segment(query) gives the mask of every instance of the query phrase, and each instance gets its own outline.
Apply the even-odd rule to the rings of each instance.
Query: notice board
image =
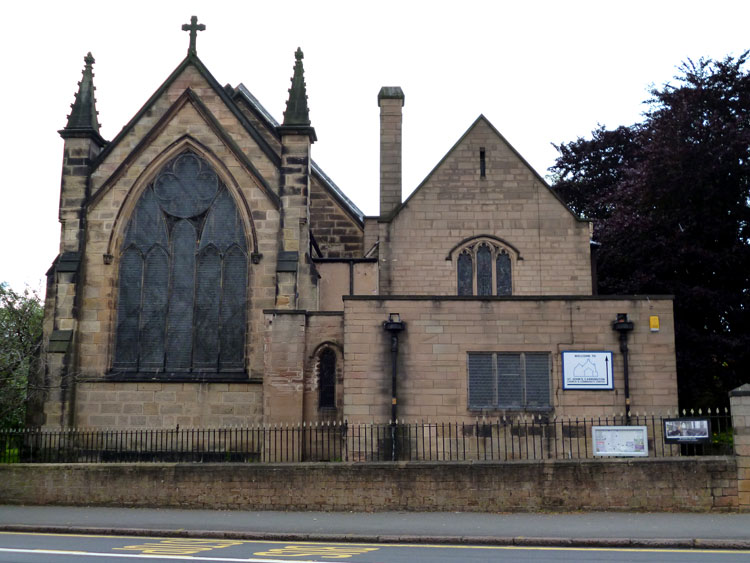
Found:
[[[593,452],[594,456],[629,456],[648,457],[648,438],[646,426],[594,426],[592,429],[592,436]]]

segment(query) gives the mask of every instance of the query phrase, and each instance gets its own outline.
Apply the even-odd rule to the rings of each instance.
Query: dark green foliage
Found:
[[[36,294],[27,290],[20,294],[0,283],[0,428],[20,427],[24,425],[29,376],[31,371],[36,368],[42,336],[42,322],[43,312],[41,304]]]
[[[576,212],[595,220],[595,240],[601,244],[597,252],[599,293],[605,294],[674,294],[678,376],[681,403],[685,405],[727,403],[726,392],[748,380],[750,361],[750,224],[750,73],[746,68],[748,52],[739,57],[683,63],[675,84],[652,90],[643,122],[609,131],[602,127],[593,132],[591,139],[582,139],[558,146],[560,155],[551,170],[556,176],[554,187]]]

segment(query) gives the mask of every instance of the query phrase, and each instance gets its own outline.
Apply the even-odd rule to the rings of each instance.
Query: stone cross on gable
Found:
[[[197,16],[192,16],[189,24],[182,24],[182,31],[190,31],[190,43],[188,53],[195,55],[197,54],[196,49],[196,41],[197,31],[202,31],[206,29],[206,25],[197,23]]]

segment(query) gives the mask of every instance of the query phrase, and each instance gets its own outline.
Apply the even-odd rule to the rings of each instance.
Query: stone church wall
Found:
[[[382,256],[390,263],[380,265],[390,269],[390,287],[387,292],[392,295],[457,295],[456,256],[446,261],[451,249],[467,238],[482,235],[498,237],[518,250],[518,254],[509,249],[513,268],[513,295],[590,295],[592,290],[589,242],[589,223],[577,220],[484,119],[480,118],[410,198],[390,223],[388,256]],[[485,152],[486,177],[481,177],[480,150]]]
[[[320,275],[318,282],[319,292],[319,310],[324,311],[343,311],[343,305],[342,296],[347,295],[378,295],[378,279],[377,262],[373,260],[367,261],[357,261],[339,260],[327,262],[317,261],[316,267]]]
[[[88,212],[88,231],[84,267],[83,312],[79,330],[80,355],[76,374],[88,377],[101,376],[109,370],[115,322],[117,296],[116,292],[121,238],[130,213],[142,190],[163,162],[176,153],[173,146],[187,131],[199,145],[184,145],[199,149],[204,148],[215,158],[209,160],[232,192],[242,201],[239,207],[250,210],[246,228],[250,239],[256,240],[262,258],[258,264],[250,263],[250,301],[254,306],[250,308],[248,353],[250,357],[250,376],[261,377],[263,373],[262,353],[263,307],[272,307],[275,295],[275,276],[279,212],[259,186],[258,181],[241,164],[191,104],[185,104],[161,130],[148,139],[148,143],[123,172],[110,177],[124,162],[133,146],[142,140],[157,119],[159,110],[166,111],[168,103],[175,100],[186,86],[206,96],[205,103],[218,117],[223,118],[223,126],[254,160],[273,186],[276,171],[240,127],[235,118],[226,112],[215,94],[197,73],[189,67],[156,104],[153,111],[134,127],[126,142],[114,149],[91,177],[95,196]],[[113,256],[107,264],[106,255]]]
[[[42,424],[86,427],[161,428],[343,420],[384,421],[390,416],[390,339],[381,325],[391,312],[399,312],[408,329],[400,335],[398,416],[411,419],[440,418],[458,421],[504,413],[469,407],[468,353],[483,352],[497,365],[501,353],[550,358],[534,376],[537,383],[549,372],[549,399],[542,410],[547,414],[587,416],[620,412],[624,407],[621,355],[615,354],[615,390],[591,392],[561,391],[561,350],[618,350],[617,336],[609,326],[617,313],[628,313],[637,326],[630,339],[632,408],[657,410],[677,407],[672,302],[664,299],[591,299],[590,223],[576,219],[484,117],[480,117],[404,205],[399,207],[401,97],[379,97],[393,112],[381,143],[387,152],[384,215],[367,219],[367,237],[356,213],[345,211],[340,197],[316,167],[309,173],[311,131],[298,135],[276,129],[252,109],[243,93],[217,88],[198,60],[188,58],[111,144],[89,139],[67,138],[61,204],[63,266],[53,272],[45,307],[45,345],[52,349],[43,363],[50,388]],[[166,256],[193,256],[191,244],[229,254],[239,247],[241,273],[229,278],[224,255],[214,277],[195,276],[209,288],[177,283],[198,271],[169,266],[141,269],[154,251],[151,234],[143,234],[147,244],[127,250],[138,265],[120,272],[126,230],[140,197],[166,165],[187,149],[213,168],[226,190],[220,194],[232,212],[231,241],[219,251],[203,228],[214,216],[206,206],[186,214],[167,212],[173,224],[197,234],[193,239],[166,237],[156,250]],[[165,351],[154,345],[150,364],[141,353],[149,334],[189,335],[184,341],[174,337],[172,347],[193,362],[210,339],[201,337],[207,325],[226,335],[242,335],[211,359],[182,364],[158,361]],[[461,294],[466,294],[466,259],[473,260],[472,295],[480,294],[477,264],[492,252],[492,292],[512,297],[457,298],[459,257],[463,251]],[[198,301],[197,294],[216,304],[235,324],[182,323]],[[158,315],[144,315],[145,301],[181,319],[153,324],[154,334],[143,329]],[[118,291],[140,287],[120,303],[131,323],[117,335]],[[118,350],[135,351],[134,359],[113,363],[116,336]],[[661,332],[647,330],[648,315],[661,316]],[[234,300],[210,293],[217,287],[235,289]],[[235,96],[251,127],[224,96]],[[170,171],[184,189],[193,181]],[[142,281],[152,271],[161,285]],[[326,383],[320,386],[321,361],[325,365]],[[321,251],[314,253],[310,233]]]
[[[343,388],[344,368],[343,363],[344,321],[342,312],[320,313],[310,312],[307,316],[303,406],[302,421],[309,422],[336,420],[341,420],[343,412]],[[319,381],[320,357],[325,349],[331,350],[336,355],[336,391],[335,408],[329,409],[321,409],[319,403]]]
[[[342,209],[316,178],[312,178],[310,190],[310,225],[312,233],[324,257],[331,258],[348,257],[355,258],[363,256],[363,249],[364,233],[362,228],[346,213]]]
[[[618,334],[610,326],[618,313],[627,313],[636,326],[629,338],[630,391],[633,411],[661,413],[677,407],[677,394],[672,301],[658,298],[550,298],[546,299],[492,298],[484,300],[451,297],[399,298],[345,296],[345,342],[344,417],[351,421],[382,422],[389,420],[391,404],[391,340],[381,325],[391,312],[398,312],[407,326],[399,336],[398,367],[398,417],[411,421],[443,419],[472,421],[479,416],[518,415],[516,410],[473,410],[468,407],[467,353],[472,352],[503,352],[548,353],[551,362],[550,403],[552,410],[524,411],[561,416],[601,416],[624,413],[623,366]],[[566,350],[613,351],[614,390],[564,391],[562,385],[561,352]],[[660,316],[660,332],[649,332],[650,315]]]
[[[128,134],[111,152],[92,174],[91,193],[95,195],[105,183],[131,155],[135,148],[146,149],[140,156],[138,162],[142,167],[153,159],[145,152],[153,145],[150,141],[154,133],[161,133],[156,127],[160,120],[188,88],[196,94],[224,129],[239,146],[271,186],[278,185],[279,171],[255,142],[247,133],[243,126],[227,108],[217,94],[194,66],[188,66],[181,76],[177,77],[133,127]],[[209,135],[209,144],[219,148],[219,144],[212,134],[211,129],[204,119],[184,115],[174,120],[171,124],[178,125],[177,130],[172,133],[170,143],[186,134],[198,137]],[[134,180],[140,172],[139,167],[128,168],[125,174]],[[138,146],[145,141],[149,147]],[[222,148],[228,152],[228,148]]]
[[[77,384],[76,399],[76,425],[81,428],[174,428],[178,426],[185,428],[208,428],[251,425],[262,422],[262,385],[250,383],[219,383],[81,382]]]
[[[334,199],[316,175],[312,175],[310,185],[310,224],[311,230],[324,257],[336,258],[341,257],[360,257],[363,252],[363,230],[353,218],[342,210],[341,206]],[[271,147],[281,154],[281,144],[277,136],[268,129],[267,122],[260,120],[241,95],[234,98],[240,109]]]

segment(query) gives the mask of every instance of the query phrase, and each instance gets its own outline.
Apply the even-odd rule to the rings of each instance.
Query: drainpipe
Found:
[[[384,321],[383,328],[391,334],[391,361],[392,365],[391,384],[392,393],[391,404],[391,429],[392,451],[392,461],[395,461],[397,457],[396,432],[397,410],[397,368],[398,346],[398,334],[405,329],[405,323],[401,321],[399,313],[389,313],[389,321]]]
[[[615,320],[612,324],[612,329],[619,333],[620,346],[620,350],[623,356],[624,393],[625,395],[625,406],[626,424],[630,426],[630,409],[631,411],[629,384],[628,344],[628,333],[633,331],[634,327],[634,323],[628,320],[628,313],[618,313]]]

